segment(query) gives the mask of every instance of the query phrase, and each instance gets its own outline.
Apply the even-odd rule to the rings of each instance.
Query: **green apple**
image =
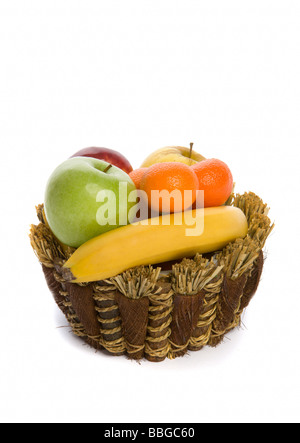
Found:
[[[45,215],[50,228],[59,241],[66,245],[77,248],[89,240],[108,231],[130,223],[128,215],[131,208],[136,202],[136,187],[126,172],[104,161],[87,157],[75,157],[64,162],[53,172],[47,184],[45,196]]]

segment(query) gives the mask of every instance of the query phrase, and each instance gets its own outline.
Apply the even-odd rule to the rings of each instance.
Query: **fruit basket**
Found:
[[[214,347],[221,343],[227,333],[240,325],[242,314],[249,304],[257,289],[263,269],[264,257],[264,245],[273,227],[268,215],[269,208],[256,194],[250,192],[242,195],[232,194],[225,205],[241,208],[247,219],[249,233],[243,238],[238,238],[230,242],[222,249],[206,254],[197,254],[172,263],[152,264],[134,267],[108,279],[86,283],[73,283],[64,272],[63,264],[74,254],[75,249],[63,246],[54,236],[48,226],[44,216],[43,205],[37,207],[39,225],[32,225],[30,235],[31,244],[41,265],[48,285],[58,306],[64,314],[74,334],[78,336],[95,349],[104,351],[115,356],[126,355],[129,359],[140,360],[144,358],[150,361],[157,362],[182,356],[191,351],[197,351],[206,346]]]

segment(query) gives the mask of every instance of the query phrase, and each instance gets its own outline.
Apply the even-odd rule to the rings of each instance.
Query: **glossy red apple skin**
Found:
[[[128,174],[134,170],[132,166],[125,156],[119,152],[111,149],[100,147],[92,147],[88,148],[84,148],[76,153],[71,157],[79,157],[81,156],[86,157],[90,157],[105,161],[115,166],[116,166],[124,171]]]

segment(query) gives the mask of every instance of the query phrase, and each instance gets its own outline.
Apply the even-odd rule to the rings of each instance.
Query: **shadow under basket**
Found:
[[[46,223],[43,214],[43,205],[36,207],[40,224],[31,226],[30,237],[31,244],[41,264],[49,288],[58,306],[64,314],[73,332],[95,349],[105,351],[116,356],[126,355],[130,359],[140,360],[144,358],[150,361],[157,362],[182,356],[188,352],[201,350],[205,346],[216,346],[221,343],[227,333],[240,325],[242,312],[249,304],[257,289],[263,269],[264,259],[263,249],[267,238],[274,226],[268,217],[269,209],[257,195],[251,192],[241,195],[232,195],[226,204],[238,207],[246,214],[249,227],[247,237],[235,240],[223,249],[212,254],[197,255],[173,264],[157,266],[150,265],[130,269],[119,275],[104,281],[81,284],[67,282],[62,276],[61,267],[73,253],[75,249],[63,247],[55,238]]]

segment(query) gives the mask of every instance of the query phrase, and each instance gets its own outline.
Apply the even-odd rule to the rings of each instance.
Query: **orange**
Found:
[[[233,188],[233,179],[232,174],[227,164],[220,160],[216,159],[208,159],[191,166],[191,169],[196,173],[199,183],[199,189],[204,191],[204,207],[219,206],[223,205],[227,200],[232,192]]]
[[[148,199],[149,208],[153,211],[159,211],[160,213],[177,212],[183,211],[191,207],[196,200],[197,194],[197,190],[199,185],[197,177],[191,167],[185,164],[177,162],[165,162],[155,164],[149,167],[141,181],[140,189],[146,192]]]
[[[149,168],[143,167],[145,168],[140,168],[136,169],[129,173],[130,178],[131,178],[135,185],[137,189],[140,189],[140,186],[141,180],[143,176],[148,169]]]

